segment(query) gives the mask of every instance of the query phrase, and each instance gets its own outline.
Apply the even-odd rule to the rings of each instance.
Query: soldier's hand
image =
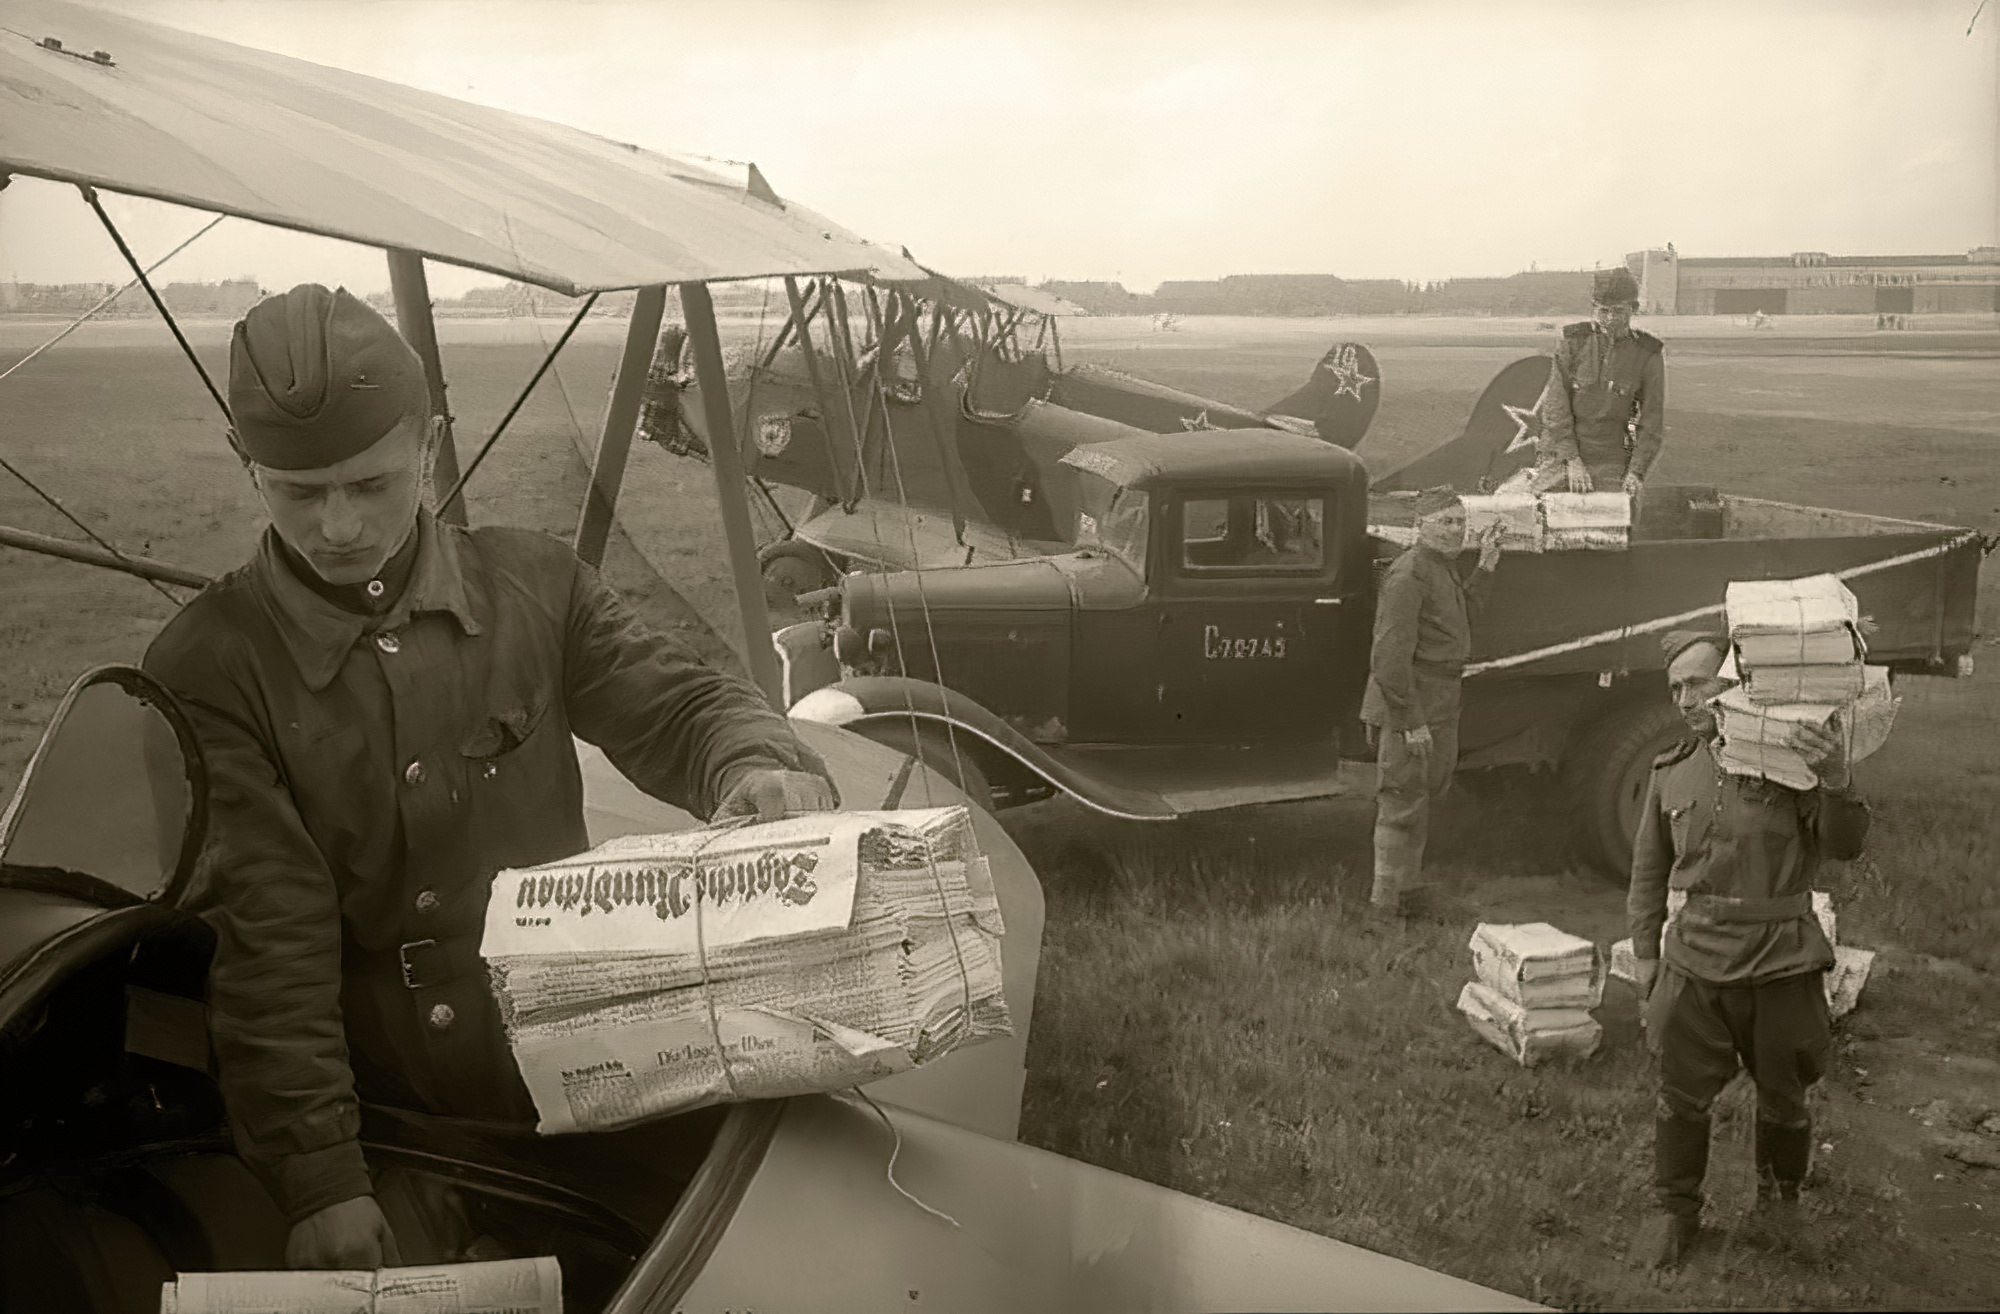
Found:
[[[1837,788],[1846,786],[1848,775],[1844,738],[1837,720],[1824,729],[1809,725],[1799,725],[1792,731],[1792,746],[1808,768],[1818,776],[1822,783]]]
[[[1567,479],[1570,492],[1580,494],[1593,492],[1593,482],[1586,464],[1581,459],[1573,459],[1567,462]]]
[[[1428,754],[1432,749],[1434,740],[1428,724],[1403,732],[1406,745],[1413,753]]]
[[[760,821],[771,821],[799,813],[830,810],[839,805],[831,783],[816,774],[772,768],[757,768],[742,772],[728,784],[712,820],[719,821],[750,817]]]
[[[1649,997],[1659,971],[1659,959],[1634,959],[1635,982],[1638,994],[1642,1000]]]
[[[1643,478],[1635,473],[1628,472],[1624,476],[1622,486],[1623,492],[1629,496],[1636,496],[1641,492],[1643,484]]]
[[[396,1238],[373,1196],[361,1196],[330,1206],[302,1220],[292,1228],[287,1241],[285,1263],[291,1269],[375,1269],[402,1265]]]
[[[1502,555],[1501,545],[1502,527],[1498,521],[1493,521],[1482,533],[1479,539],[1478,570],[1493,571]]]

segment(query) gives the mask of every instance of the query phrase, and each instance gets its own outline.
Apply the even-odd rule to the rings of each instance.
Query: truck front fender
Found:
[[[914,723],[950,733],[963,751],[970,751],[991,779],[1027,773],[1095,811],[1121,820],[1170,820],[1178,814],[1159,794],[1098,781],[1058,760],[991,711],[959,693],[929,681],[893,676],[856,676],[816,689],[792,705],[788,713],[791,718],[844,727],[867,737],[870,727]]]

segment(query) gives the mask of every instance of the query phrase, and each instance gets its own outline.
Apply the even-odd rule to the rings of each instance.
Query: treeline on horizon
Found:
[[[1213,315],[1292,317],[1429,314],[1446,315],[1545,316],[1588,313],[1593,271],[1526,271],[1506,277],[1450,279],[1426,284],[1385,279],[1351,280],[1325,274],[1233,275],[1210,281],[1166,281],[1150,294],[1131,293],[1118,282],[1045,280],[1038,287],[1096,316]],[[434,301],[435,313],[444,316],[568,315],[582,300],[510,281]],[[0,314],[81,315],[119,286],[96,283],[50,284],[0,283]],[[239,316],[265,292],[254,279],[242,278],[210,283],[170,283],[158,289],[174,314]],[[759,283],[715,287],[715,304],[724,314],[784,316],[783,294],[773,295]],[[142,289],[132,288],[98,313],[121,317],[153,314],[153,307]],[[592,315],[622,316],[630,312],[634,292],[602,293]],[[981,286],[1026,282],[1018,277],[982,276],[961,280]],[[391,296],[384,290],[365,297],[385,313],[394,310]]]

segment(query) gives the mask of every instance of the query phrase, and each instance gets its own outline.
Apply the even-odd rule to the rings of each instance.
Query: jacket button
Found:
[[[375,642],[380,651],[387,654],[396,654],[400,648],[400,642],[396,634],[384,630],[375,636]]]
[[[450,1005],[441,1003],[434,1006],[430,1011],[428,1019],[430,1024],[434,1029],[441,1030],[448,1029],[455,1020],[455,1012]]]
[[[440,905],[441,901],[435,890],[426,889],[419,892],[415,898],[415,907],[419,912],[428,914],[436,911]]]
[[[407,784],[414,786],[419,784],[424,780],[425,774],[422,764],[419,760],[412,760],[408,765],[403,775]]]
[[[481,773],[484,779],[493,779],[497,774],[497,766],[489,762],[483,765]]]

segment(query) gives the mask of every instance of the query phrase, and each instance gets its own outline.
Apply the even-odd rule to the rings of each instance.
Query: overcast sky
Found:
[[[1995,5],[1965,34],[1978,0],[1481,1],[1144,0],[700,3],[552,0],[98,0],[108,9],[661,148],[757,162],[780,192],[949,273],[1118,280],[1141,292],[1162,280],[1254,271],[1419,279],[1597,265],[1672,240],[1684,255],[1957,252],[1996,240],[1996,41]],[[73,189],[24,179],[0,194],[0,280],[122,281],[124,266]],[[386,289],[380,254],[230,220],[161,272],[162,279],[252,275],[273,289],[309,278]],[[163,252],[207,217],[147,201],[111,205],[144,260]],[[433,290],[447,296],[494,278],[433,270]]]

